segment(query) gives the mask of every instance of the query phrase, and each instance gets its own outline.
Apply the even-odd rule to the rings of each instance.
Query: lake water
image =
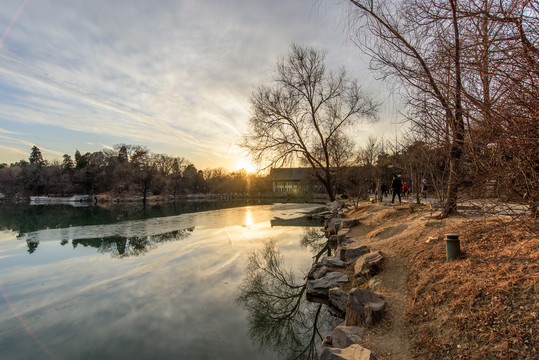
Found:
[[[272,239],[288,266],[301,282],[312,261],[313,253],[300,244],[307,225],[321,227],[317,224],[285,221],[321,207],[314,204],[283,204],[251,205],[207,202],[203,203],[167,204],[143,207],[139,205],[102,207],[0,205],[0,359],[286,359],[287,350],[265,345],[265,352],[260,352],[260,341],[253,341],[252,316],[237,300],[240,287],[246,276],[246,266],[251,253],[264,247],[265,242]]]

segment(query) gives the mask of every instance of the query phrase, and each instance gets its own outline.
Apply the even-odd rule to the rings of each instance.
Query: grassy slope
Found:
[[[393,312],[401,310],[405,313],[402,332],[408,339],[413,357],[424,359],[539,359],[539,349],[537,341],[539,334],[538,316],[539,244],[537,237],[537,220],[511,221],[508,217],[479,215],[464,212],[445,220],[436,219],[437,212],[428,207],[409,204],[394,207],[381,205],[367,204],[348,215],[360,218],[362,224],[351,233],[354,237],[374,249],[398,256],[403,262],[388,261],[386,271],[402,271],[393,267],[403,266],[403,271],[408,273],[408,289],[406,299],[402,304],[393,304]],[[448,232],[460,234],[463,256],[457,261],[446,262],[445,247],[445,236]],[[401,326],[397,320],[387,327]],[[380,337],[381,344],[380,349],[384,347],[384,338]],[[387,353],[387,358],[400,358]]]

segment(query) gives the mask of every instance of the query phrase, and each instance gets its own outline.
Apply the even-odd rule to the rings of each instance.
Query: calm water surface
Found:
[[[286,264],[301,278],[310,266],[313,254],[299,244],[305,232],[305,226],[280,226],[272,226],[271,218],[290,219],[320,207],[312,204],[281,204],[242,206],[226,208],[216,203],[191,203],[141,208],[141,206],[103,208],[93,207],[1,205],[0,213],[0,359],[279,359],[278,355],[271,351],[260,352],[249,336],[249,326],[246,312],[235,300],[244,277],[248,256],[252,251],[262,248],[265,241],[273,240],[286,260]]]

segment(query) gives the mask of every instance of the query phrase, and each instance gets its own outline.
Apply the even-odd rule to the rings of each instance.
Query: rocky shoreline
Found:
[[[398,205],[386,203],[360,204],[349,209],[328,211],[319,218],[326,221],[324,230],[328,244],[335,250],[325,258],[317,259],[310,273],[309,288],[317,291],[317,296],[342,319],[331,335],[325,339],[319,352],[322,359],[376,359],[381,360],[434,359],[536,359],[539,352],[537,345],[538,304],[536,300],[538,272],[539,246],[537,235],[537,220],[527,217],[524,212],[510,216],[499,212],[490,213],[467,206],[459,206],[459,213],[447,219],[441,219],[439,209],[432,203],[417,204],[409,202]],[[460,253],[457,259],[448,259],[446,234],[459,234]],[[331,273],[336,273],[325,279],[329,282],[323,286],[318,281]]]
[[[345,212],[340,209],[311,215],[315,219],[325,220],[324,231],[329,247],[334,254],[333,256],[324,256],[314,263],[307,276],[307,289],[306,294],[309,301],[327,304],[331,313],[338,317],[343,319],[343,325],[336,326],[331,335],[323,339],[320,360],[346,359],[375,360],[374,352],[359,344],[362,337],[383,318],[386,303],[380,295],[375,292],[376,282],[373,278],[383,270],[384,256],[381,251],[374,251],[349,235],[351,228],[360,225],[358,219],[347,218]]]

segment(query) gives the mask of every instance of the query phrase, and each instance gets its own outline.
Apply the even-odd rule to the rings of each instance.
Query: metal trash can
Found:
[[[457,259],[460,254],[460,244],[459,235],[457,234],[446,234],[446,251],[447,261]]]

